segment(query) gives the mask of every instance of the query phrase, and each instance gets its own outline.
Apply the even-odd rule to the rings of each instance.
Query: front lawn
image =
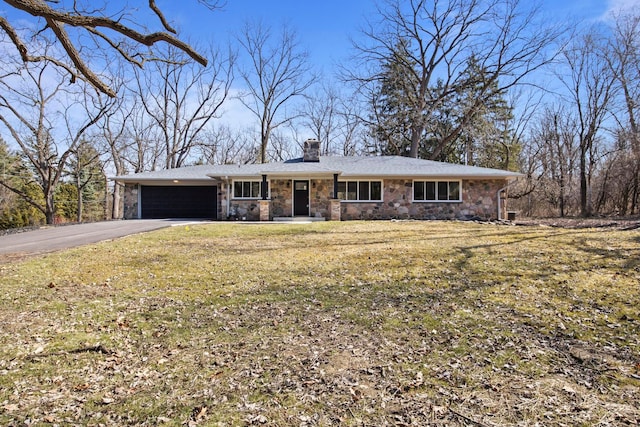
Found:
[[[218,223],[177,227],[0,265],[0,425],[156,425],[381,426],[388,425],[443,426],[604,426],[637,425],[640,415],[640,231],[509,226],[455,222],[384,222],[261,225]]]

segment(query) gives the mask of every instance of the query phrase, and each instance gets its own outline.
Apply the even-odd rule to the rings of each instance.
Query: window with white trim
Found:
[[[414,181],[413,186],[413,201],[461,201],[461,181]]]
[[[233,181],[233,198],[238,199],[256,199],[261,198],[261,187],[262,181]],[[268,192],[268,184],[267,182],[267,194]]]
[[[365,201],[382,201],[382,181],[340,181],[338,184],[338,199],[342,200]]]

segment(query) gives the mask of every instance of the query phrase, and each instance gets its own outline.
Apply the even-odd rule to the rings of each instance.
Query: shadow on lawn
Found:
[[[476,250],[488,250],[490,254],[493,248],[499,248],[542,239],[553,239],[573,237],[572,242],[563,242],[562,246],[570,245],[575,250],[582,253],[584,258],[575,257],[574,260],[588,260],[592,263],[596,259],[605,263],[609,266],[617,264],[622,260],[626,260],[623,270],[637,268],[640,264],[640,246],[634,249],[603,247],[596,247],[589,242],[595,240],[588,238],[594,236],[593,231],[581,229],[574,229],[565,231],[557,231],[550,235],[531,232],[531,235],[521,236],[509,241],[505,241],[457,247],[462,256],[456,266],[461,270],[468,270],[472,265],[472,260],[477,257]],[[544,278],[554,274],[556,270],[538,271],[538,278]],[[567,269],[568,265],[563,263],[563,271],[568,273],[582,271],[579,269]],[[495,234],[478,236],[483,238],[494,237],[500,237],[504,238],[504,234]],[[514,253],[510,256],[517,257],[517,248],[514,248]],[[640,243],[640,235],[632,239]],[[555,255],[552,251],[549,255]],[[549,246],[548,250],[553,249]]]

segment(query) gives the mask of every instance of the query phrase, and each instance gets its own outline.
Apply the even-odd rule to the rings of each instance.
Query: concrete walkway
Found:
[[[113,239],[133,234],[140,233],[177,225],[182,225],[199,222],[200,221],[159,219],[157,220],[132,220],[110,221],[69,225],[54,227],[43,227],[36,230],[0,236],[0,255],[14,255],[18,257],[55,251]]]

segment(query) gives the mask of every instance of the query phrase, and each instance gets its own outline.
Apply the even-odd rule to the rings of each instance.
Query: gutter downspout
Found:
[[[502,220],[501,209],[501,199],[500,194],[504,191],[518,182],[519,178],[516,178],[516,179],[497,191],[497,210],[498,208],[497,216],[497,220],[500,221]]]

